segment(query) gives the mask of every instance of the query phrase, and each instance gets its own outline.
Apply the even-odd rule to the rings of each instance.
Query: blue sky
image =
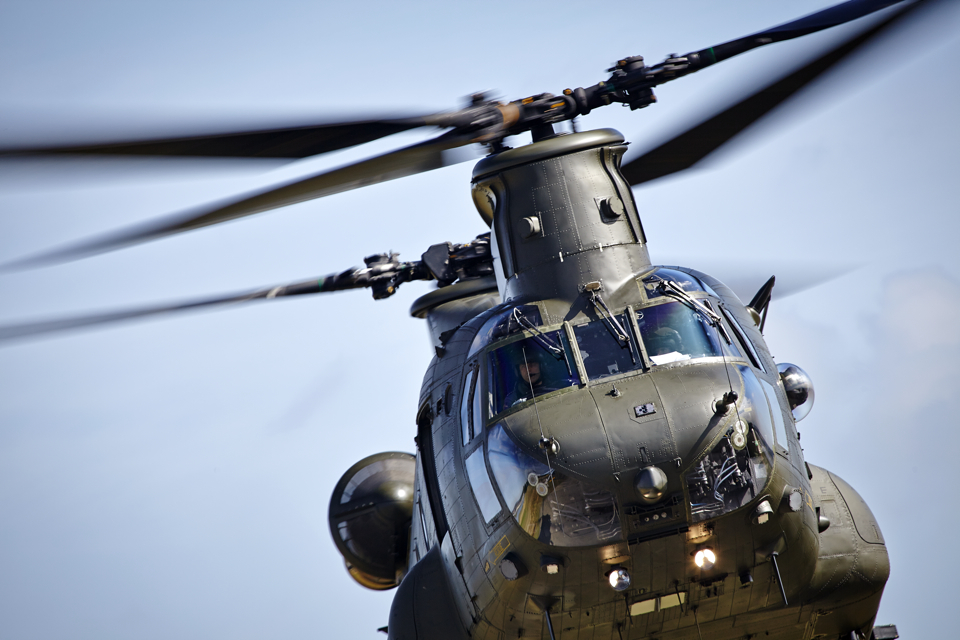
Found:
[[[137,323],[1,348],[0,362],[0,637],[12,638],[378,637],[393,594],[367,592],[348,577],[326,529],[327,500],[337,479],[355,460],[383,450],[413,450],[415,400],[430,353],[425,327],[406,312],[427,287],[411,283],[390,300],[374,303],[364,291]],[[960,519],[947,504],[957,476],[951,454],[959,445],[952,372],[960,347],[954,326],[960,313],[956,160],[960,82],[950,62],[960,57],[960,12],[952,8],[877,46],[701,169],[635,190],[654,262],[680,262],[724,277],[748,266],[759,275],[861,266],[822,286],[774,303],[765,333],[776,359],[804,366],[816,384],[816,406],[800,427],[808,461],[832,469],[861,492],[881,523],[893,566],[878,621],[897,623],[904,638],[946,636],[953,598],[941,581],[960,571],[960,560],[942,550]],[[738,37],[819,9],[828,3],[810,0],[570,3],[407,3],[93,2],[7,2],[0,5],[0,138],[25,142],[372,114],[392,110],[428,112],[456,106],[471,92],[490,89],[506,99],[595,83],[617,58],[641,53],[652,61]],[[393,249],[412,260],[434,242],[467,240],[485,230],[469,198],[470,163],[69,264],[0,276],[0,321],[6,322],[267,286],[349,268],[369,254]],[[366,147],[282,166],[258,162],[107,161],[0,161],[0,262],[404,144],[423,136],[408,134]],[[581,128],[613,126],[642,149],[835,37],[822,35],[753,52],[660,89],[659,103],[639,113],[612,106],[581,120]]]

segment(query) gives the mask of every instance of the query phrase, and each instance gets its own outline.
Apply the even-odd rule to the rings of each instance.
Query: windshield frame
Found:
[[[576,388],[594,387],[655,370],[714,360],[749,364],[758,369],[749,347],[745,345],[741,328],[730,320],[731,315],[721,300],[706,292],[693,290],[686,293],[719,316],[721,325],[732,341],[728,344],[719,330],[702,313],[680,299],[662,296],[646,303],[627,305],[615,315],[629,325],[630,340],[634,343],[629,347],[639,358],[634,368],[609,375],[591,379],[586,369],[576,331],[587,325],[604,324],[604,318],[592,318],[574,325],[569,322],[537,326],[536,330],[522,329],[487,344],[473,355],[481,362],[477,385],[478,393],[482,385],[484,395],[482,429],[486,429],[493,421],[529,406],[532,402],[554,397]],[[523,340],[539,338],[557,332],[571,374],[579,379],[576,384],[560,387],[496,411],[494,400],[490,396],[497,384],[490,359],[493,352]],[[680,305],[708,327],[719,350],[715,355],[692,356],[657,365],[652,358],[638,320],[638,313],[670,304]]]
[[[634,305],[630,310],[631,328],[635,335],[647,370],[653,370],[684,365],[690,363],[712,359],[752,363],[750,357],[742,353],[738,355],[731,350],[731,346],[741,353],[744,349],[738,343],[733,326],[724,313],[717,313],[717,309],[724,309],[722,301],[704,292],[690,291],[686,294],[717,314],[721,325],[731,339],[730,345],[725,339],[722,332],[699,311],[686,304],[680,299],[662,296],[642,305]],[[719,347],[718,354],[693,356],[687,354],[683,358],[658,364],[652,359],[656,356],[651,355],[648,343],[644,338],[640,323],[643,312],[670,304],[679,304],[709,327],[715,342]]]

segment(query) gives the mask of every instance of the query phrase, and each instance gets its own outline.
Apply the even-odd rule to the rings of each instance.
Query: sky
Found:
[[[365,291],[280,301],[80,332],[0,347],[0,637],[6,639],[378,638],[393,594],[370,592],[351,581],[330,538],[325,512],[339,476],[362,457],[383,451],[413,451],[418,390],[431,353],[424,325],[407,310],[430,286],[412,282],[391,299],[375,303]],[[692,265],[725,280],[754,272],[757,285],[773,273],[785,280],[833,271],[837,278],[787,298],[774,297],[765,333],[776,360],[802,366],[815,381],[816,406],[799,426],[807,460],[836,472],[863,494],[882,527],[893,566],[877,622],[897,624],[904,638],[947,637],[960,559],[947,545],[960,524],[950,491],[960,480],[952,454],[960,448],[953,370],[960,353],[960,276],[957,162],[960,79],[951,62],[960,57],[960,13],[954,5],[879,44],[695,171],[634,189],[654,262]],[[0,140],[24,143],[89,139],[444,110],[481,89],[507,100],[596,83],[618,58],[642,53],[651,62],[739,37],[817,10],[823,0],[643,2],[340,3],[211,1],[69,2],[4,0],[0,5]],[[0,324],[231,292],[305,279],[355,266],[367,255],[390,250],[414,260],[432,243],[466,241],[485,230],[469,196],[471,162],[79,261],[0,275]],[[0,160],[0,263],[423,139],[419,132],[297,163],[158,160],[60,161]],[[659,103],[637,113],[614,106],[580,119],[580,128],[614,127],[643,150],[837,37],[829,33],[760,49],[659,89]]]

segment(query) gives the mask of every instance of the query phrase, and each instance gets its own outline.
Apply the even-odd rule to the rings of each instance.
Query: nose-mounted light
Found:
[[[607,576],[610,586],[617,591],[623,591],[629,588],[631,581],[631,577],[626,568],[618,567],[611,570]]]
[[[635,488],[642,501],[648,504],[652,504],[660,500],[663,496],[668,483],[668,479],[664,471],[655,466],[648,466],[640,471],[635,478]]]
[[[694,561],[697,567],[706,570],[712,569],[716,561],[716,556],[713,550],[709,548],[705,548],[697,551],[694,558]]]

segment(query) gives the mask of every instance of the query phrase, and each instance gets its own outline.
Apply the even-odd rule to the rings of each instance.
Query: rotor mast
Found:
[[[481,215],[492,225],[491,246],[499,290],[503,300],[552,298],[571,303],[579,297],[588,283],[600,281],[614,302],[618,291],[651,266],[644,233],[630,186],[620,173],[619,164],[626,147],[622,134],[609,128],[593,131],[557,136],[486,158],[476,165],[473,176],[473,196]]]

